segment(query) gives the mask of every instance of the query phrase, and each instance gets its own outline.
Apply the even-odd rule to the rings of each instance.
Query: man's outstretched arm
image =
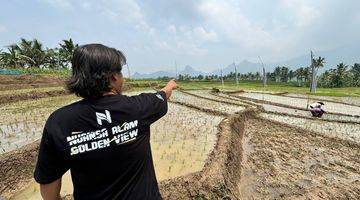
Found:
[[[60,200],[61,181],[61,178],[60,178],[55,181],[48,184],[40,184],[40,189],[41,195],[44,200]]]
[[[165,87],[160,90],[163,91],[166,93],[166,98],[169,99],[172,93],[172,90],[176,89],[177,85],[174,79],[173,79],[169,81]]]

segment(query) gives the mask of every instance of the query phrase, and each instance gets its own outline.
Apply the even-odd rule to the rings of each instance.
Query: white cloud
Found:
[[[176,34],[177,30],[176,26],[172,24],[173,25],[169,25],[167,28],[167,31],[172,34]]]
[[[7,31],[7,27],[0,24],[0,34],[2,32],[6,32]]]
[[[216,32],[212,30],[211,31],[207,31],[201,26],[199,26],[193,29],[193,33],[196,39],[206,41],[215,41],[217,40],[217,36]]]
[[[310,4],[314,1],[302,0],[280,0],[280,4],[283,8],[291,11],[295,19],[293,23],[297,26],[303,28],[312,24],[315,20],[321,16],[321,9],[316,8],[315,6]]]
[[[238,44],[245,47],[264,47],[264,45],[272,44],[272,39],[270,34],[262,29],[261,27],[253,23],[247,18],[244,16],[239,8],[233,5],[228,1],[216,1],[212,0],[210,1],[204,1],[200,6],[200,10],[204,16],[207,23],[216,28],[219,29],[218,32],[222,32],[229,40]]]
[[[170,51],[177,54],[196,55],[203,55],[207,53],[208,49],[204,48],[203,45],[209,42],[217,42],[217,33],[213,30],[208,31],[204,27],[200,26],[196,26],[195,28],[191,28],[190,26],[184,25],[177,26],[173,24],[168,25],[166,29],[169,37],[161,37],[157,38],[158,41],[156,46],[163,50]]]

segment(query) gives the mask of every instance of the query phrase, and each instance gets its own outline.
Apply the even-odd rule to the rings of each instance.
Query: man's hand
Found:
[[[163,91],[167,94],[166,95],[167,99],[169,99],[172,93],[172,89],[173,90],[177,88],[177,82],[176,84],[175,79],[173,79],[169,81],[165,87],[160,90]]]

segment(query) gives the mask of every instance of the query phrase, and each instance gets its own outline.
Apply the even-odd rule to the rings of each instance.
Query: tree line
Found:
[[[7,46],[5,50],[0,49],[0,67],[10,69],[30,69],[34,68],[47,69],[69,69],[73,53],[79,45],[74,43],[72,39],[64,40],[60,42],[58,47],[54,48],[45,48],[43,44],[37,39],[29,40],[23,38],[17,43]]]
[[[360,87],[360,64],[356,63],[351,66],[346,65],[343,63],[339,63],[335,68],[327,70],[321,74],[317,78],[317,85],[321,87],[333,88],[336,87]],[[267,72],[266,75],[267,80],[271,82],[284,83],[290,83],[294,84],[299,87],[306,86],[310,86],[312,73],[311,67],[301,67],[293,70],[288,67],[282,66],[276,66],[272,72]],[[181,74],[176,78],[181,81],[192,80],[207,80],[209,81],[214,80],[218,81],[222,79],[220,75],[203,75],[191,76],[186,74],[181,76]],[[261,81],[264,77],[262,73],[256,72],[250,72],[246,73],[238,73],[237,75],[240,81],[242,80],[251,81]],[[324,66],[325,59],[321,57],[313,60],[313,64],[315,65],[315,69],[319,70],[318,69]],[[230,73],[223,76],[223,80],[227,81],[236,79],[236,75],[234,72],[230,72]]]

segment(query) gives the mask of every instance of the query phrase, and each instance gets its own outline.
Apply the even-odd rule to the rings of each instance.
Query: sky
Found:
[[[240,62],[245,59],[255,62],[259,61],[259,56],[266,62],[273,62],[285,60],[308,53],[310,49],[317,51],[330,50],[356,43],[360,44],[360,0],[354,0],[244,0],[143,0],[139,1],[123,0],[1,0],[0,15],[0,47],[4,49],[7,45],[17,42],[21,38],[31,39],[36,38],[42,41],[44,45],[51,48],[56,47],[61,40],[71,38],[77,43],[81,44],[94,43],[101,43],[123,51],[133,72],[146,73],[174,68],[176,62],[179,68],[189,64],[199,70],[208,71],[226,66],[233,62]]]

